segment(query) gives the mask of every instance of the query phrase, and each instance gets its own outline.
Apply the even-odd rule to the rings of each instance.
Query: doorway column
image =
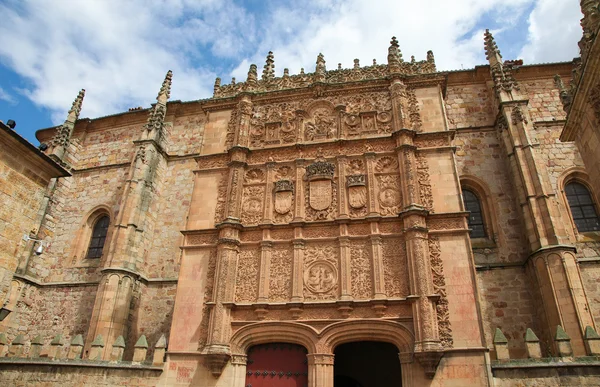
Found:
[[[308,387],[333,387],[334,369],[334,354],[307,354],[308,362],[308,381],[309,379]]]

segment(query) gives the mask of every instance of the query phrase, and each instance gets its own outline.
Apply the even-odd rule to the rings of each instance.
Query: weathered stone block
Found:
[[[59,334],[55,336],[56,337],[52,340],[50,348],[49,356],[51,359],[56,360],[63,359],[64,357],[64,340],[61,334]]]
[[[496,329],[493,342],[496,353],[497,360],[509,360],[510,358],[508,347],[508,340],[499,328]]]
[[[153,365],[156,366],[162,366],[164,363],[164,358],[167,346],[165,334],[161,335],[161,336],[156,344],[154,353],[153,358]]]
[[[539,339],[529,327],[526,332],[525,339],[527,354],[528,358],[532,358],[537,359],[542,357],[540,344]]]
[[[568,335],[562,327],[558,324],[557,329],[555,336],[555,340],[557,352],[557,356],[564,357],[572,356],[573,354],[570,337]]]
[[[43,347],[43,340],[41,335],[37,335],[31,343],[30,351],[29,352],[28,357],[33,358],[39,358],[41,355]]]
[[[92,343],[89,355],[89,359],[92,360],[97,361],[102,360],[102,355],[104,347],[104,343],[102,335],[99,334]]]
[[[119,336],[116,340],[112,347],[110,359],[111,362],[118,362],[122,361],[122,359],[125,347],[125,342],[123,336]]]
[[[589,356],[600,356],[600,336],[591,326],[587,326],[585,330],[584,337],[586,352]]]
[[[3,333],[0,333],[0,357],[5,357],[8,351],[8,343],[6,337],[7,336]]]
[[[15,338],[11,344],[9,349],[9,353],[8,356],[11,357],[24,357],[24,348],[25,340],[24,335],[20,334],[15,337]]]
[[[82,335],[80,334],[74,337],[71,342],[68,354],[68,359],[72,360],[73,359],[80,359],[84,345]]]
[[[146,339],[145,335],[142,335],[138,340],[135,345],[134,351],[133,362],[136,363],[140,363],[145,361],[146,359],[148,347],[147,339]]]

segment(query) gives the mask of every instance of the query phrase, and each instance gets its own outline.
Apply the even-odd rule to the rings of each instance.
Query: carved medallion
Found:
[[[329,262],[323,261],[317,261],[308,266],[304,274],[304,279],[306,287],[313,293],[326,293],[332,290],[335,286],[337,282],[337,270],[335,266]]]
[[[274,207],[276,212],[279,214],[284,215],[290,212],[292,208],[293,198],[293,182],[289,180],[282,180],[275,182],[275,203]]]
[[[367,197],[366,180],[365,175],[351,175],[347,177],[347,182],[349,202],[350,206],[355,209],[359,209],[364,207],[367,202]]]
[[[258,223],[262,220],[264,188],[263,186],[254,186],[252,187],[245,187],[243,192],[242,215],[242,222],[246,224],[254,224]]]
[[[400,188],[398,176],[394,175],[383,175],[377,177],[379,182],[379,192],[378,196],[381,215],[397,215],[400,209],[401,199]]]

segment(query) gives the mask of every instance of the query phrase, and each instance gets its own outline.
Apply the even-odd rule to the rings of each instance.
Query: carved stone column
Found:
[[[438,297],[434,292],[428,244],[428,234],[426,226],[427,210],[412,209],[404,211],[400,214],[404,224],[411,298],[413,298],[412,308],[415,333],[415,356],[423,366],[427,375],[433,378],[438,363],[442,355],[437,322],[436,302]]]
[[[272,218],[273,214],[272,205],[274,193],[274,173],[275,163],[271,162],[266,164],[267,173],[266,176],[266,182],[264,203],[264,211],[263,215],[264,223],[268,224],[272,223]]]
[[[347,198],[346,194],[347,190],[346,185],[346,157],[340,156],[338,159],[338,184],[339,188],[338,190],[339,214],[339,218],[348,218]]]
[[[234,354],[231,358],[231,363],[233,367],[233,371],[232,382],[231,387],[244,387],[246,378],[247,356],[239,354]]]
[[[246,164],[246,158],[249,150],[246,148],[235,146],[229,150],[230,158],[229,166],[230,168],[228,190],[227,189],[226,212],[226,221],[230,222],[239,223],[241,214],[243,185],[243,177]]]
[[[252,114],[253,106],[250,95],[248,94],[242,94],[240,100],[238,104],[239,114],[239,126],[234,144],[240,146],[245,147],[249,147],[249,139],[250,123]]]
[[[389,89],[391,97],[393,120],[393,130],[398,130],[405,127],[405,122],[406,112],[404,111],[405,101],[407,98],[406,86],[402,80],[398,77],[394,77],[391,82]]]
[[[300,303],[304,301],[303,292],[303,282],[304,260],[304,254],[305,244],[303,240],[293,240],[293,251],[292,292],[292,297],[291,299],[292,303]]]
[[[381,236],[377,235],[370,235],[371,248],[372,264],[373,268],[374,290],[374,299],[385,299],[386,297],[385,285],[384,270],[382,252],[382,240]]]
[[[401,373],[402,381],[401,385],[404,387],[413,387],[413,358],[414,358],[412,353],[399,353],[399,357],[401,368]]]
[[[272,242],[263,240],[261,243],[261,254],[260,269],[258,289],[258,303],[268,303],[269,290],[270,276],[269,278],[270,269],[270,265],[272,250]]]
[[[379,216],[376,205],[377,201],[376,199],[375,180],[375,161],[376,153],[366,153],[365,156],[366,160],[367,172],[368,188],[367,192],[368,196],[368,209],[369,213],[368,216]]]
[[[351,274],[351,257],[350,250],[349,241],[348,237],[339,237],[340,261],[340,283],[341,295],[340,299],[343,301],[348,301],[353,299],[351,281],[352,281]]]
[[[396,141],[396,148],[399,165],[400,176],[403,184],[401,184],[402,194],[402,205],[404,209],[417,205],[424,206],[420,202],[418,181],[417,170],[415,155],[416,148],[413,143],[413,139],[416,133],[412,130],[408,129],[402,129],[392,133]]]
[[[229,340],[231,335],[231,306],[234,301],[236,268],[239,251],[239,231],[236,226],[229,224],[221,224],[220,229],[220,236],[217,248],[217,257],[214,281],[214,287],[207,342],[205,349],[207,356],[207,365],[215,377],[219,376],[231,356]]]
[[[305,204],[304,193],[306,189],[304,182],[305,164],[305,159],[296,159],[296,173],[295,202],[294,217],[293,221],[303,221],[305,216]]]
[[[334,354],[308,354],[308,387],[333,387],[334,367]]]

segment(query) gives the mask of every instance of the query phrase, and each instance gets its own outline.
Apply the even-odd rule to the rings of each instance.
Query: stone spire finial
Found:
[[[56,158],[62,161],[67,148],[70,143],[71,138],[75,123],[79,117],[85,93],[85,89],[81,89],[74,101],[71,108],[68,112],[68,115],[64,123],[59,127],[57,129],[56,133],[49,144],[51,148],[48,153],[52,155]]]
[[[82,106],[83,101],[85,94],[85,89],[81,89],[73,103],[71,108],[68,113],[68,116],[67,121],[74,123],[78,119]]]
[[[257,85],[257,65],[255,64],[251,64],[247,75],[247,79],[246,81],[247,85],[253,87]]]
[[[360,62],[358,58],[356,59],[354,59],[354,67],[352,68],[356,69],[360,69]]]
[[[274,67],[275,69],[274,60],[274,56],[272,51],[269,51],[269,52],[266,59],[266,64],[265,64],[262,76],[262,80],[266,81],[270,80],[274,78],[275,74]]]
[[[221,78],[219,77],[218,76],[215,80],[213,92],[214,96],[217,96],[219,91],[219,89],[221,85]]]
[[[166,104],[167,100],[170,98],[170,94],[172,81],[172,72],[170,69],[167,73],[163,82],[160,90],[156,99],[160,103]]]
[[[319,53],[316,62],[315,77],[315,81],[324,81],[325,79],[326,66],[326,62],[322,53]]]
[[[435,60],[434,55],[432,50],[428,50],[430,51],[427,51],[427,56],[426,58],[427,62],[434,64],[435,64]]]
[[[486,55],[486,59],[489,61],[491,66],[493,66],[499,63],[502,64],[502,57],[499,50],[497,45],[493,36],[487,28],[484,34],[484,43]]]
[[[390,42],[390,46],[388,49],[388,67],[391,73],[398,72],[400,69],[400,64],[402,61],[402,54],[399,48],[398,42],[395,36],[393,36]]]
[[[172,72],[170,69],[166,75],[156,99],[157,103],[150,109],[148,121],[145,126],[146,131],[149,132],[155,131],[157,138],[161,138],[163,135],[162,131],[164,124],[164,119],[166,115],[166,107],[168,100],[170,97],[170,92],[172,81]]]

